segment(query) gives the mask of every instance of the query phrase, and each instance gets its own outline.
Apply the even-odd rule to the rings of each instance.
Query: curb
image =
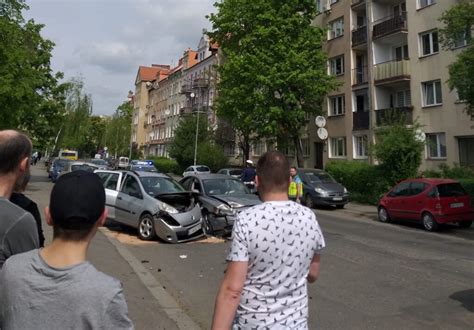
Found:
[[[113,236],[111,231],[106,228],[102,227],[99,229],[114,246],[118,252],[130,266],[143,283],[147,288],[170,319],[173,320],[179,329],[201,329],[178,304],[174,298],[164,289],[162,284],[146,269],[136,257]]]

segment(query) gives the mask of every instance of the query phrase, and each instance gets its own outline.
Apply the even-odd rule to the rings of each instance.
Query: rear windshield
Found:
[[[461,185],[460,183],[450,183],[446,184],[441,184],[437,186],[439,197],[449,197],[462,196],[467,195],[467,193]]]
[[[74,157],[76,156],[76,152],[61,152],[60,157]]]
[[[196,171],[201,172],[208,172],[210,171],[208,167],[204,166],[198,166],[197,168],[196,166]]]
[[[86,164],[82,164],[78,165],[71,165],[71,171],[76,171],[80,170],[89,172],[93,172],[96,168],[93,167]]]

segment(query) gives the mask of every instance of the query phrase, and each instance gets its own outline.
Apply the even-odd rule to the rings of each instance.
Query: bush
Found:
[[[373,205],[377,204],[381,196],[389,189],[390,185],[383,175],[381,167],[373,166],[363,162],[351,161],[338,161],[327,163],[325,170],[329,173],[340,183],[346,187],[350,191],[351,200],[363,203],[368,203]]]
[[[473,201],[474,201],[474,178],[470,178],[472,179],[457,179],[468,193]]]
[[[168,173],[181,174],[182,170],[178,163],[174,160],[168,158],[162,157],[151,157],[150,160],[152,160],[155,166],[158,170],[159,171],[163,173]]]

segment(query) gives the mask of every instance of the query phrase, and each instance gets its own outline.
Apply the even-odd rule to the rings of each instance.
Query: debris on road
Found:
[[[182,259],[186,259],[187,257],[187,255],[180,255],[179,257]]]

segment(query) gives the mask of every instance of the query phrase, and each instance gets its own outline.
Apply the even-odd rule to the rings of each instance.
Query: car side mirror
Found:
[[[198,194],[200,193],[198,189],[192,189],[192,192]]]

